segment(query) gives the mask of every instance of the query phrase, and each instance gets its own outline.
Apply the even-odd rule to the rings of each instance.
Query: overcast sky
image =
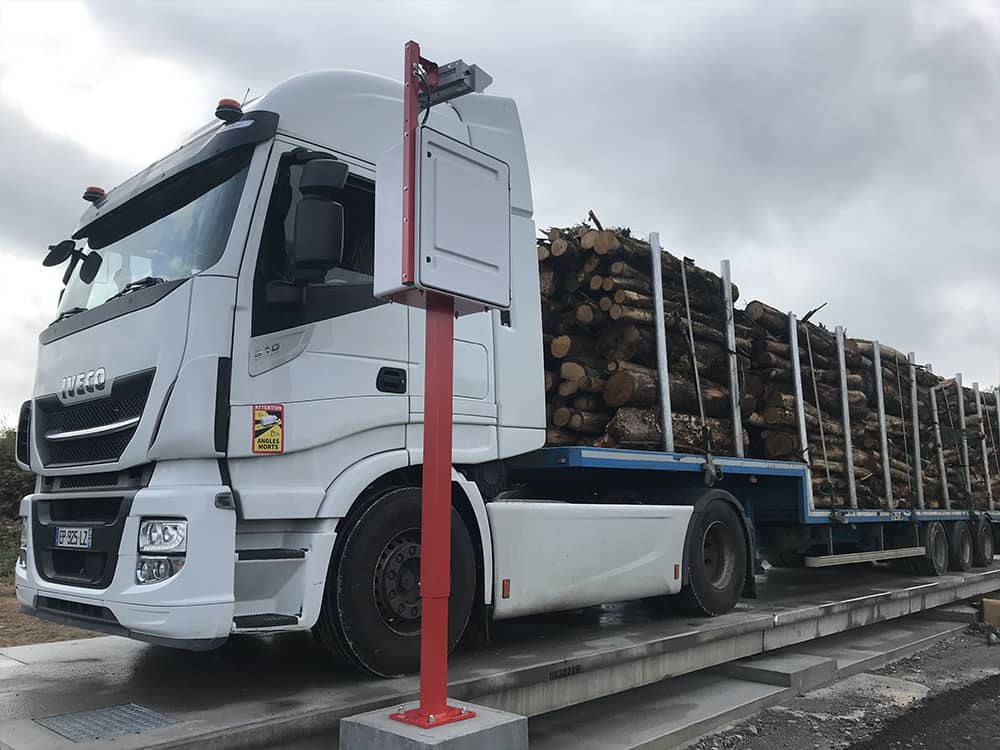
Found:
[[[712,269],[730,257],[743,302],[756,298],[801,313],[827,301],[818,321],[910,351],[939,371],[992,385],[1000,379],[1000,4],[989,2],[807,2],[657,3],[482,2],[168,3],[0,0],[0,269],[0,298],[5,300],[0,363],[0,414],[10,419],[30,392],[38,333],[53,317],[61,271],[39,266],[46,245],[69,236],[83,208],[80,193],[87,184],[112,186],[176,146],[185,135],[210,118],[220,96],[257,95],[296,73],[319,68],[356,68],[398,77],[404,41],[417,38],[426,53],[442,62],[459,57],[482,65],[496,79],[491,93],[513,96],[519,105],[530,161],[538,226],[579,221],[592,208],[605,223],[659,232],[666,247]]]

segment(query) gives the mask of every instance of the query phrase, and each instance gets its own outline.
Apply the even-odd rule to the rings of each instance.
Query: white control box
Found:
[[[403,226],[403,144],[384,153],[376,164],[376,213],[374,295],[423,308],[427,290],[454,296],[458,314],[510,308],[510,181],[508,164],[424,125],[417,130],[418,145],[415,178],[415,235],[412,282],[404,281]]]

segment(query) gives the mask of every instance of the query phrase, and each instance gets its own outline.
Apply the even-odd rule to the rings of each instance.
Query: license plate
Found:
[[[81,549],[89,549],[92,545],[92,528],[77,528],[57,527],[55,531],[55,543],[57,547]]]

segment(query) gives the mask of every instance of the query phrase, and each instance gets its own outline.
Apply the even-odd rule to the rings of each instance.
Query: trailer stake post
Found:
[[[977,415],[980,427],[982,456],[983,460],[984,476],[989,504],[989,509],[994,511],[994,501],[992,489],[988,458],[989,454],[985,428],[982,400],[978,382],[974,382],[973,385]]]
[[[674,452],[674,443],[671,400],[669,386],[669,371],[666,344],[666,335],[664,313],[664,301],[662,285],[662,253],[658,232],[652,232],[649,239],[652,268],[652,281],[654,301],[654,315],[655,327],[658,391],[660,403],[662,447],[665,452]]]
[[[726,327],[727,357],[729,371],[731,412],[732,416],[734,447],[734,455],[738,457],[744,457],[740,388],[733,302],[732,296],[731,269],[729,260],[721,260],[721,271]]]
[[[884,489],[887,503],[890,509],[895,507],[893,496],[887,435],[880,346],[878,341],[873,341],[873,352],[875,383],[880,443],[880,460],[882,465]]]
[[[964,395],[961,373],[956,373],[955,378],[955,384],[958,402],[959,429],[961,438],[961,459],[966,490],[971,496],[972,488],[969,450],[968,446],[966,416],[965,410]]]
[[[793,312],[789,311],[788,316],[795,401],[801,456],[806,465],[806,487],[807,505],[810,512],[815,509],[815,502],[813,493],[811,465],[805,416],[800,357],[799,354],[797,318]]]
[[[837,326],[835,330],[841,397],[841,403],[845,450],[845,460],[847,475],[849,502],[851,508],[858,508],[857,494],[854,471],[853,448],[849,408],[845,346],[845,334],[843,326]]]
[[[920,430],[918,411],[918,392],[916,375],[915,354],[911,351],[907,357],[910,382],[910,393],[912,428],[914,439],[914,458],[917,498],[917,506],[922,510],[925,506],[921,453]]]
[[[936,387],[930,388],[930,397],[933,431],[936,449],[937,460],[941,486],[942,499],[946,509],[950,509],[951,505],[948,484],[939,417],[936,394]]]

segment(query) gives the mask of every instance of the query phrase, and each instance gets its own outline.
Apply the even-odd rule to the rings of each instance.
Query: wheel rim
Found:
[[[401,635],[414,635],[419,633],[421,609],[420,588],[420,531],[414,528],[399,532],[385,546],[376,563],[373,578],[373,591],[378,613],[387,627]]]
[[[718,589],[725,589],[731,581],[736,562],[736,546],[730,543],[730,530],[727,525],[720,521],[714,521],[706,528],[702,542],[702,559],[707,580],[712,587]]]
[[[983,555],[987,562],[991,561],[993,557],[993,543],[992,530],[989,525],[983,523],[980,527],[981,545],[980,545],[983,552]]]

